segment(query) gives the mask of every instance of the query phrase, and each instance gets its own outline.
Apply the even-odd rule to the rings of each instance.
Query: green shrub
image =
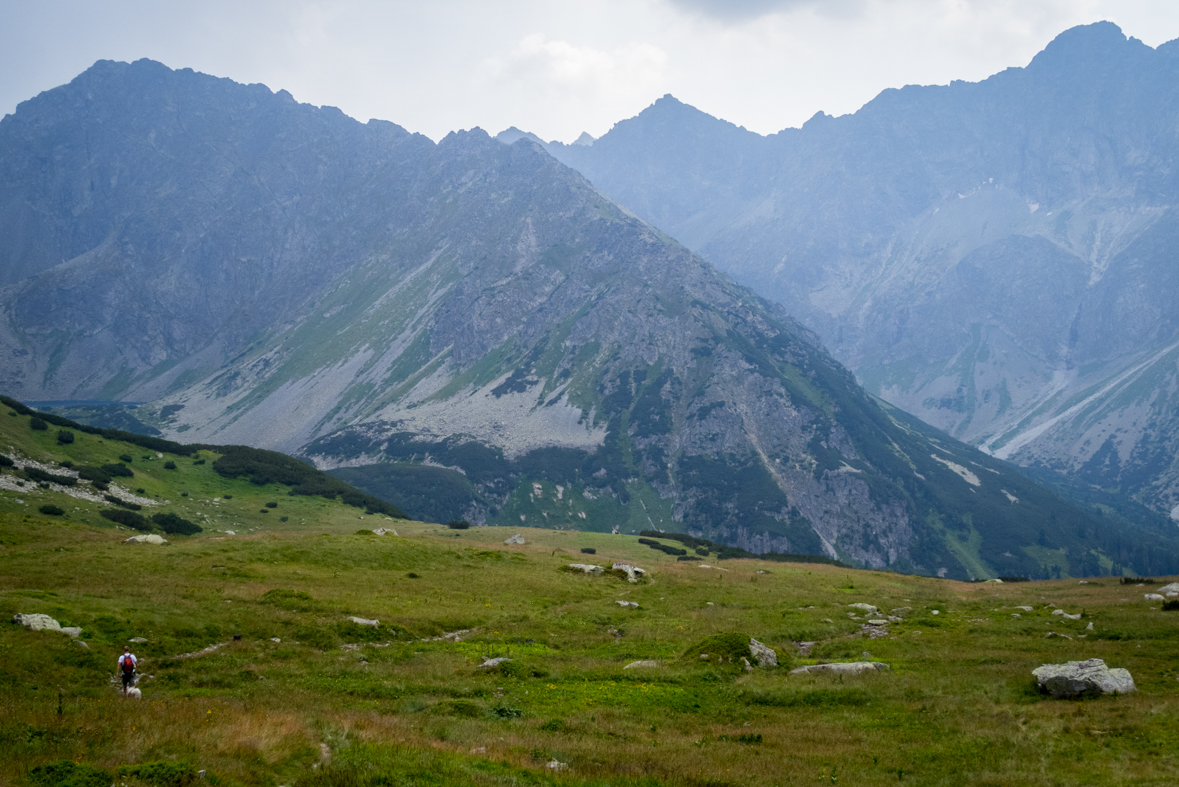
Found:
[[[126,463],[132,463],[133,459],[131,455],[124,453],[118,457],[121,462]]]
[[[231,494],[227,494],[223,495],[223,500],[229,500],[233,499],[233,495]]]
[[[137,488],[135,491],[136,494],[141,494],[139,495],[145,494],[146,490],[143,488]]]
[[[567,726],[563,719],[552,719],[545,722],[540,725],[540,730],[547,732],[566,732]]]
[[[70,469],[74,466],[72,461],[68,460],[63,460],[57,463],[59,466],[66,469]]]
[[[267,514],[270,512],[269,509],[263,508],[261,510],[260,508],[260,513]]]
[[[72,444],[75,439],[74,433],[63,429],[58,431],[57,442],[60,445]]]
[[[693,555],[683,555],[676,558],[677,562],[696,562],[700,557]]]
[[[316,606],[315,601],[308,592],[276,588],[267,592],[260,597],[260,602],[299,612],[309,611]]]
[[[171,460],[169,460],[164,463],[163,467],[167,470],[176,470],[177,466],[175,462]]]
[[[284,516],[280,517],[280,522],[286,522],[290,519],[289,518],[288,516]]]
[[[35,431],[48,431],[48,423],[40,417],[34,416],[30,420],[30,428]]]
[[[15,464],[13,460],[6,455],[0,454],[0,467],[11,467]]]
[[[128,510],[118,509],[103,509],[99,513],[102,517],[111,521],[142,532],[150,532],[152,527],[149,521],[141,515]]]
[[[55,505],[49,504],[40,506],[39,510],[42,514],[54,516],[59,516],[65,513],[63,509]]]
[[[706,557],[709,555],[709,549],[705,547],[696,547],[694,551],[698,555]]]
[[[112,780],[110,773],[95,767],[66,760],[61,760],[56,762],[38,765],[29,772],[28,782],[37,787],[110,787]]]
[[[172,512],[157,513],[151,517],[152,521],[161,528],[168,534],[193,535],[202,531],[201,527],[192,522],[182,518]]]
[[[174,762],[158,761],[133,765],[118,766],[115,773],[117,777],[126,778],[130,777],[155,787],[187,787],[199,779],[198,773],[194,767],[184,762]]]
[[[596,549],[591,547],[584,547],[579,550],[583,554],[596,554]]]
[[[465,520],[452,520],[448,522],[447,527],[451,529],[462,530],[469,529],[470,523]]]
[[[271,509],[277,508],[278,507],[278,503],[272,501],[270,502],[265,503],[265,507]]]
[[[104,494],[104,499],[109,502],[132,511],[137,511],[142,509],[141,505],[124,501],[117,497],[109,494]]]
[[[194,466],[197,466],[206,464],[206,459],[202,458],[201,459],[195,460],[193,463]]]
[[[38,483],[55,483],[64,486],[75,486],[78,479],[70,476],[62,476],[50,473],[31,466],[24,467],[24,473],[27,478]]]
[[[113,479],[110,473],[100,468],[88,466],[80,466],[77,470],[79,478],[93,482],[109,484]]]
[[[131,469],[120,463],[103,464],[101,469],[113,477],[133,477],[134,473]]]
[[[374,536],[376,535],[374,531],[367,529],[360,529],[355,531],[355,535],[366,536]],[[285,516],[283,519],[286,520]]]
[[[733,662],[739,662],[741,658],[752,658],[749,635],[740,633],[716,634],[705,638],[683,652],[682,658],[692,662],[703,661],[700,654],[708,654],[710,663]]]
[[[1179,611],[1179,599],[1169,599],[1164,601],[1162,607],[1162,611]]]

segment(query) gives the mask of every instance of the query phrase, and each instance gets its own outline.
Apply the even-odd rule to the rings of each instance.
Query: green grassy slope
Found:
[[[25,784],[44,764],[66,760],[104,771],[152,762],[186,763],[221,785],[532,784],[895,784],[1171,784],[1179,777],[1179,684],[1173,656],[1179,640],[1179,616],[1142,599],[1147,587],[1122,586],[1115,580],[972,584],[826,566],[731,560],[711,569],[655,551],[631,536],[533,529],[477,528],[462,531],[397,520],[398,536],[356,534],[384,521],[341,502],[285,495],[281,486],[224,479],[189,457],[172,469],[134,455],[135,483],[206,530],[159,547],[123,545],[127,535],[61,492],[0,489],[0,617],[41,612],[83,629],[80,639],[0,623],[0,783]],[[1132,670],[1138,694],[1077,703],[1048,700],[1033,691],[1030,671],[1042,663],[1094,657]],[[32,433],[26,417],[0,414],[0,445],[88,462],[117,458],[127,445],[85,434],[58,448],[54,431]],[[754,636],[777,650],[784,668],[756,671],[701,661],[695,642],[727,632]],[[859,679],[788,675],[786,668],[819,660],[859,660],[867,652],[893,669]],[[123,701],[111,684],[117,653],[137,636],[144,701]],[[570,562],[612,563],[630,561],[650,572],[642,584],[561,571]],[[857,601],[896,611],[884,637],[869,638]],[[62,518],[38,514],[42,500],[72,506]],[[484,657],[513,658],[497,671],[479,672]],[[379,619],[377,630],[351,624],[347,616]],[[1054,605],[1085,616],[1074,621],[1050,614]],[[507,548],[502,541],[518,531],[530,543]],[[622,670],[627,663],[650,659],[660,667]],[[568,769],[547,770],[554,758]]]

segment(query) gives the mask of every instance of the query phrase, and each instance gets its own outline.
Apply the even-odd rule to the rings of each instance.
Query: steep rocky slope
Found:
[[[759,292],[781,303],[818,334],[869,390],[959,437],[1020,462],[1044,464],[1123,491],[1179,519],[1179,420],[1179,303],[1172,295],[1179,283],[1173,256],[1179,245],[1179,42],[1151,49],[1107,22],[1064,32],[1025,68],[1011,68],[982,82],[887,90],[859,111],[839,118],[819,114],[802,127],[763,138],[666,97],[589,146],[547,145],[552,154],[586,174],[597,187]]]
[[[24,399],[114,399],[149,402],[133,414],[169,436],[205,443],[242,443],[300,453],[361,486],[396,499],[428,485],[469,518],[499,523],[599,529],[683,529],[754,550],[823,553],[873,566],[951,575],[1087,573],[1171,564],[1172,545],[1150,550],[993,460],[879,405],[787,314],[719,275],[702,259],[619,207],[527,138],[506,146],[477,130],[453,134],[436,144],[385,122],[358,123],[333,110],[296,104],[288,95],[144,62],[99,64],[70,84],[27,102],[0,124],[3,220],[19,229],[4,239],[6,325],[0,334],[5,390]]]

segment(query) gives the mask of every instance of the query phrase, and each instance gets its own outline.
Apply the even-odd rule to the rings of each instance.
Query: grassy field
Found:
[[[87,434],[59,447],[55,429],[31,433],[27,418],[0,414],[0,450],[46,462],[107,463],[130,451],[135,477],[118,481],[176,513],[206,528],[196,537],[170,536],[168,546],[124,545],[130,534],[96,515],[101,506],[34,485],[0,491],[0,615],[41,612],[83,629],[80,639],[0,624],[0,784],[81,784],[86,766],[128,785],[178,783],[200,768],[209,783],[227,785],[853,784],[1172,785],[1179,782],[1179,615],[1142,599],[1151,589],[1111,580],[971,584],[817,565],[729,561],[680,562],[620,534],[495,528],[461,530],[370,515],[336,501],[287,495],[286,487],[222,479],[211,468],[215,453],[169,458]],[[1050,700],[1036,692],[1030,671],[1040,664],[1095,657],[1132,671],[1136,694],[1078,702]],[[776,649],[784,667],[764,670],[700,661],[698,643],[708,636],[733,632],[750,635]],[[855,678],[787,674],[790,667],[818,661],[862,660],[866,653],[892,670]],[[122,700],[112,683],[116,657],[134,636],[141,663],[143,701]],[[650,572],[641,584],[560,570],[571,562],[610,563],[631,562]],[[899,617],[879,639],[866,635],[858,601]],[[477,669],[486,657],[511,657],[493,672]],[[347,616],[380,619],[377,630],[349,623]],[[659,667],[623,670],[635,660],[658,660]],[[62,517],[38,513],[49,502],[67,511]],[[529,543],[507,547],[502,541],[518,531]],[[1084,615],[1077,621],[1050,614],[1054,607]],[[46,763],[59,764],[57,782],[46,777]],[[356,533],[384,526],[399,535]]]

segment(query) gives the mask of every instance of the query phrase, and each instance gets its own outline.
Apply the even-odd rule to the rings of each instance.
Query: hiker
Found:
[[[123,693],[126,698],[128,693],[128,689],[134,686],[136,674],[137,660],[136,656],[130,652],[130,646],[124,646],[124,652],[118,659],[118,671],[122,679]]]

